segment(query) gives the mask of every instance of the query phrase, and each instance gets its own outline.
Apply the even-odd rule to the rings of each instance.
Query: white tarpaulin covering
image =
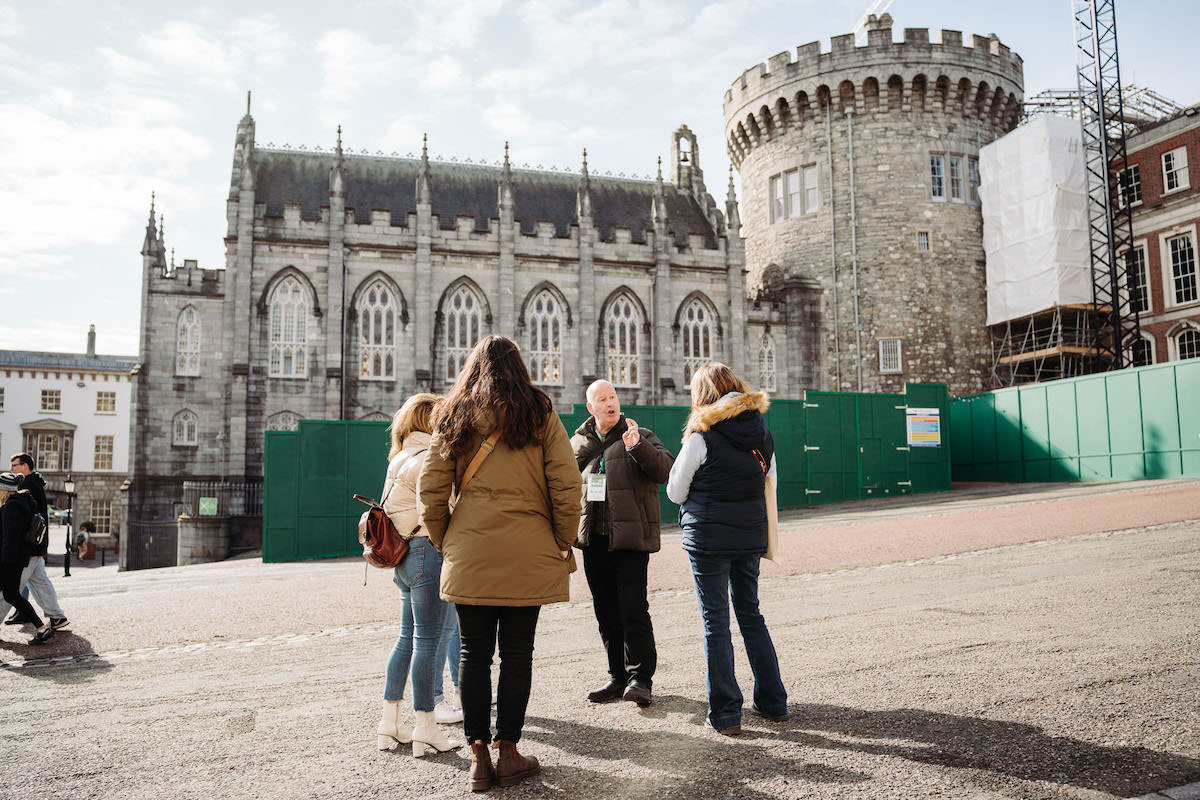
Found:
[[[989,325],[1024,316],[1056,305],[1092,302],[1092,286],[1086,208],[1087,197],[1079,120],[1047,115],[1039,117],[980,150],[982,208]]]

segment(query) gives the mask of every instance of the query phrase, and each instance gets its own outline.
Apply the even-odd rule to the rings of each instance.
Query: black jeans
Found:
[[[613,680],[624,684],[635,677],[650,687],[656,667],[657,654],[647,598],[647,573],[649,553],[619,550],[611,551],[602,546],[583,548],[584,570],[593,600],[594,611],[602,641],[607,653],[609,672]]]
[[[491,742],[491,685],[490,670],[494,649],[499,641],[500,662],[497,707],[496,739],[518,742],[521,737],[532,682],[532,656],[540,606],[523,607],[473,606],[459,603],[455,605],[459,619],[461,640],[460,695],[463,712],[464,733],[468,742],[480,741]]]
[[[21,616],[31,621],[34,626],[38,628],[43,627],[43,622],[30,602],[20,594],[20,582],[24,567],[14,569],[6,565],[0,572],[0,587],[4,601],[15,608]]]

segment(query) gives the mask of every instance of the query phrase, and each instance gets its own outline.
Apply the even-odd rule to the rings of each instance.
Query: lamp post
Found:
[[[64,483],[65,490],[70,500],[67,515],[67,523],[66,546],[64,557],[64,577],[70,577],[70,567],[72,540],[73,504],[73,497],[75,489],[75,483],[72,477],[68,475]]]

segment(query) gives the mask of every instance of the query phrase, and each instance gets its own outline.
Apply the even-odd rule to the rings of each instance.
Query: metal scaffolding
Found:
[[[1096,319],[1106,317],[1108,309],[1098,309],[1091,304],[1056,305],[1048,309],[991,326],[993,360],[992,367],[992,389],[1070,377],[1098,371],[1094,346],[1094,325]]]
[[[1120,80],[1114,0],[1072,0],[1074,19],[1081,126],[1088,199],[1087,210],[1095,315],[1089,326],[1092,356],[1082,363],[1092,371],[1127,367],[1123,344],[1137,338],[1140,332],[1137,314],[1132,310],[1123,253],[1132,241],[1131,204],[1119,202],[1120,186],[1126,174],[1125,118]]]

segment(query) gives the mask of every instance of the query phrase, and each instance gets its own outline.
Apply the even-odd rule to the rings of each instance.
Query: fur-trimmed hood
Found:
[[[707,432],[715,425],[723,421],[734,418],[748,411],[757,411],[765,415],[770,405],[769,397],[764,392],[752,392],[744,394],[731,391],[715,403],[694,408],[689,416],[684,433],[684,438],[694,432]]]

